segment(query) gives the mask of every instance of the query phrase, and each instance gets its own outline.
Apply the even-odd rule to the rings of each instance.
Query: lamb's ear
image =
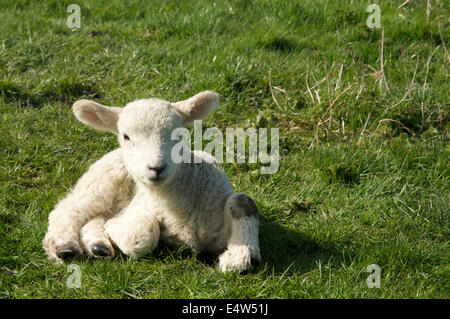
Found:
[[[75,115],[79,121],[98,130],[112,132],[117,134],[117,122],[119,118],[122,108],[116,107],[110,107],[102,105],[93,101],[87,100],[79,100],[74,103],[73,107],[73,111]]]
[[[183,116],[183,125],[191,124],[195,120],[199,120],[207,118],[219,105],[219,95],[212,91],[204,91],[184,101],[177,102],[171,105]]]

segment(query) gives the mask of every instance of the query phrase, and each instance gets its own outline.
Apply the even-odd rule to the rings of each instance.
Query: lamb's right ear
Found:
[[[171,105],[182,115],[183,119],[183,125],[191,124],[195,120],[201,120],[206,118],[218,107],[219,103],[219,95],[212,91],[204,91],[184,101],[176,102]]]
[[[116,107],[110,107],[102,105],[93,101],[87,100],[79,100],[74,103],[73,107],[73,111],[75,115],[79,121],[98,130],[111,132],[116,133],[118,132],[117,127],[117,122],[119,118],[120,113],[122,112],[122,108]]]

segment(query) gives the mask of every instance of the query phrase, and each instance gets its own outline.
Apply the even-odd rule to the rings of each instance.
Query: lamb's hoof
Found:
[[[63,260],[68,260],[72,259],[78,255],[78,251],[73,247],[65,247],[61,249],[59,249],[56,253],[57,257],[58,257]]]
[[[106,245],[102,244],[95,244],[92,248],[92,252],[95,256],[102,257],[110,257],[111,255],[111,253],[109,249]]]
[[[254,271],[260,264],[260,260],[252,257],[251,260],[251,266],[247,269],[245,269],[238,274],[242,275],[246,275]]]

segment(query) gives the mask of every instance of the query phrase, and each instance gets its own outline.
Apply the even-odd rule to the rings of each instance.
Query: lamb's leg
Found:
[[[62,263],[63,260],[67,260],[83,253],[79,240],[79,231],[83,224],[84,224],[88,221],[92,214],[88,204],[89,200],[78,198],[75,194],[71,194],[61,201],[53,211],[49,214],[49,225],[43,243],[45,251],[49,259],[57,263]],[[80,207],[85,200],[85,207]]]
[[[227,200],[225,207],[225,218],[231,222],[231,234],[227,248],[219,257],[219,266],[222,271],[242,272],[251,268],[253,264],[261,260],[260,254],[258,232],[258,213],[256,205],[253,199],[244,193],[237,193],[230,196]]]
[[[105,257],[110,257],[114,256],[114,250],[104,229],[105,220],[105,216],[99,216],[90,220],[81,228],[80,233],[80,239],[85,252],[90,256]]]
[[[107,154],[101,159],[92,165],[90,168],[79,180],[71,193],[58,203],[54,210],[49,214],[49,226],[43,242],[44,248],[48,257],[53,261],[60,263],[65,259],[81,254],[83,251],[81,247],[79,235],[81,227],[91,219],[100,214],[107,213],[118,192],[123,191],[124,185],[128,185],[130,178],[124,166],[120,152],[117,150]]]
[[[133,199],[130,204],[123,212],[107,221],[105,225],[105,230],[113,244],[117,247],[124,253],[129,256],[136,258],[143,256],[155,249],[158,243],[160,234],[159,222],[149,209],[145,204],[145,197],[141,198],[138,193]]]

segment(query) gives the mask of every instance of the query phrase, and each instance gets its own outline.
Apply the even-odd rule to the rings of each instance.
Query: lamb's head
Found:
[[[184,101],[172,103],[156,98],[138,100],[128,104],[123,108],[105,106],[89,100],[81,100],[74,103],[73,110],[75,115],[81,122],[99,130],[108,131],[117,134],[123,153],[124,162],[129,172],[136,181],[151,187],[163,185],[170,181],[177,171],[178,167],[171,158],[172,149],[179,141],[172,138],[172,133],[175,129],[190,124],[195,120],[207,118],[218,105],[218,94],[211,91],[204,91]]]

